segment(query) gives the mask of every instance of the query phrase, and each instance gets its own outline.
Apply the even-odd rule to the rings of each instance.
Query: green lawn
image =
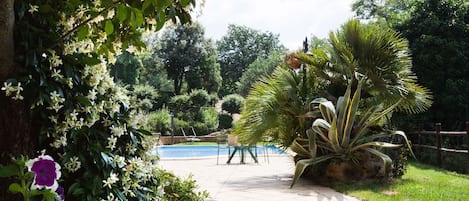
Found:
[[[196,142],[188,143],[190,142],[186,142],[182,143],[178,143],[174,145],[183,146],[208,146],[212,145],[216,146],[218,144],[215,142]]]
[[[353,183],[351,184],[337,183],[333,186],[336,190],[361,199],[371,201],[402,201],[406,200],[413,201],[433,201],[437,200],[460,201],[465,201],[469,200],[469,175],[464,175],[442,170],[429,166],[414,162],[409,165],[407,172],[401,179],[395,179],[392,184],[385,184],[377,182],[371,183]]]

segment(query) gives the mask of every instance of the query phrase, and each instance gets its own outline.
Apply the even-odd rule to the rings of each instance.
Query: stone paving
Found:
[[[183,177],[188,177],[191,173],[198,184],[201,190],[207,190],[210,194],[208,201],[288,201],[292,200],[297,201],[359,201],[356,198],[342,194],[330,188],[313,184],[312,182],[301,178],[296,185],[290,189],[289,187],[291,183],[294,170],[294,165],[290,156],[271,156],[268,163],[264,158],[260,157],[259,165],[248,159],[246,164],[239,164],[239,158],[234,158],[229,165],[225,163],[226,158],[220,158],[220,162],[217,166],[216,158],[176,160],[161,160],[159,163],[162,168],[173,171],[177,175]]]

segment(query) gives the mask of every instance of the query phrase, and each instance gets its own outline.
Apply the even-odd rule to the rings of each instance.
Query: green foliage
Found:
[[[467,66],[467,50],[469,46],[467,21],[469,6],[465,0],[416,0],[406,1],[388,0],[384,1],[370,0],[360,0],[355,3],[355,10],[358,16],[367,16],[366,18],[376,19],[378,23],[392,28],[402,33],[403,37],[407,38],[413,58],[413,70],[419,77],[419,82],[428,87],[433,93],[434,107],[429,108],[428,112],[417,116],[410,116],[405,114],[393,115],[394,123],[407,129],[412,129],[415,125],[427,127],[438,121],[444,124],[447,128],[452,130],[464,128],[464,123],[469,117],[467,101],[467,80],[465,76],[465,70]]]
[[[161,200],[163,201],[172,201],[176,200],[193,201],[204,201],[209,195],[207,191],[203,191],[199,192],[196,191],[197,187],[195,181],[190,176],[186,179],[181,179],[175,176],[174,174],[162,171],[158,172],[158,174],[161,179],[168,182],[164,185],[164,190],[166,193]]]
[[[115,63],[118,56],[125,51],[131,53],[143,48],[144,44],[140,39],[142,30],[158,30],[169,20],[184,22],[190,21],[189,11],[195,4],[195,0],[181,1],[159,1],[147,0],[115,1],[105,0],[92,2],[75,0],[57,2],[53,1],[27,1],[15,1],[15,55],[17,66],[21,66],[24,77],[16,77],[5,83],[19,92],[15,98],[27,100],[24,105],[31,109],[31,118],[38,127],[36,131],[38,139],[31,139],[39,142],[38,149],[45,149],[61,158],[63,184],[69,200],[93,201],[100,200],[159,200],[165,197],[164,186],[167,180],[154,173],[161,171],[146,153],[152,144],[142,139],[150,132],[140,129],[141,124],[136,117],[125,91],[114,83],[109,71],[110,65]],[[189,196],[203,199],[204,195],[192,194]],[[193,188],[188,187],[184,193],[189,193]],[[7,96],[12,95],[10,87]],[[128,77],[133,77],[134,70]],[[123,59],[124,63],[131,60]],[[32,7],[37,6],[37,12]],[[134,83],[134,78],[128,82]]]
[[[218,117],[219,119],[219,129],[229,129],[233,127],[233,119],[231,115],[223,113],[221,113],[221,115],[220,113]]]
[[[189,95],[185,94],[172,97],[169,106],[170,110],[175,113],[176,123],[176,133],[182,135],[180,129],[183,128],[187,132],[193,132],[190,130],[193,126],[197,134],[204,135],[209,133],[215,130],[218,126],[218,117],[215,108],[208,105],[209,97],[208,93],[204,90],[200,89],[201,90],[195,90]]]
[[[156,89],[149,85],[134,85],[133,87],[133,91],[130,92],[132,97],[133,97],[133,106],[144,111],[148,113],[148,112],[156,110],[157,108],[159,98],[159,94]]]
[[[378,158],[383,161],[385,174],[390,170],[392,163],[391,158],[376,148],[396,148],[400,146],[395,144],[379,141],[380,138],[396,135],[402,136],[405,140],[404,141],[410,149],[410,145],[404,133],[400,131],[390,131],[381,128],[379,121],[386,117],[400,102],[386,109],[381,105],[377,105],[366,108],[359,109],[362,86],[365,79],[359,81],[357,88],[352,97],[352,92],[351,85],[348,86],[344,96],[339,99],[336,108],[333,103],[322,98],[313,100],[312,104],[318,104],[317,109],[321,114],[322,118],[316,119],[313,123],[312,130],[308,132],[308,139],[297,138],[290,147],[293,151],[297,153],[300,159],[296,164],[295,174],[293,180],[292,187],[303,173],[307,167],[316,165],[320,163],[336,159],[347,162],[351,162],[356,165],[366,167],[365,164],[369,159],[368,154]]]
[[[333,188],[338,191],[358,198],[361,200],[380,200],[384,201],[407,200],[431,201],[436,200],[466,200],[469,195],[467,188],[469,188],[469,177],[466,175],[458,174],[438,169],[432,166],[424,165],[420,163],[412,162],[409,166],[407,174],[401,179],[397,179],[390,183],[384,183],[379,181],[373,182],[334,183]]]
[[[217,93],[210,93],[208,99],[209,97],[208,105],[211,106],[215,106],[215,105],[218,101],[219,99]]]
[[[330,38],[331,48],[322,50],[318,49],[313,52],[313,55],[303,54],[299,55],[301,61],[307,64],[310,69],[317,75],[324,79],[329,81],[329,89],[335,89],[344,87],[348,81],[358,73],[365,75],[369,79],[364,87],[364,95],[371,104],[376,104],[384,102],[384,106],[389,107],[404,98],[396,110],[412,114],[421,113],[428,109],[432,103],[431,96],[429,90],[417,84],[417,78],[411,70],[412,62],[410,57],[406,40],[399,36],[399,34],[391,29],[379,27],[374,25],[364,25],[356,20],[351,20],[343,25],[341,29],[335,33],[330,33]],[[335,98],[341,94],[334,94]],[[326,90],[330,92],[336,90]]]
[[[219,60],[221,71],[221,76],[223,79],[221,90],[219,94],[223,96],[234,93],[236,93],[237,89],[236,84],[241,78],[243,73],[248,66],[258,58],[267,58],[271,51],[281,51],[285,48],[279,43],[278,35],[268,32],[263,32],[243,26],[233,25],[229,25],[227,33],[221,40],[217,41],[216,45],[219,53]]]
[[[231,114],[238,113],[240,113],[240,111],[243,105],[244,98],[241,96],[237,94],[231,94],[226,96],[225,96],[222,101],[222,110],[226,111]]]
[[[312,122],[309,114],[309,102],[313,100],[313,97],[318,97],[321,84],[318,84],[311,73],[307,73],[307,79],[310,84],[306,85],[308,90],[307,93],[302,92],[303,81],[302,78],[303,74],[298,74],[288,68],[283,64],[276,69],[273,74],[261,82],[256,82],[246,98],[241,113],[241,117],[233,131],[234,134],[240,135],[240,139],[249,143],[255,143],[260,141],[264,138],[270,138],[278,141],[282,146],[286,147],[290,146],[294,138],[300,135],[306,137],[306,129],[310,128]]]
[[[465,129],[465,123],[469,118],[469,111],[468,96],[469,92],[467,74],[469,67],[468,57],[469,41],[469,27],[467,26],[469,17],[469,4],[463,0],[425,0],[416,4],[412,10],[408,10],[410,17],[395,26],[409,41],[409,45],[412,52],[414,70],[419,77],[419,81],[433,91],[434,105],[421,118],[430,121],[426,127],[436,122],[442,123],[445,128],[450,130]],[[415,123],[422,123],[413,121]]]
[[[274,70],[281,62],[281,59],[283,52],[278,51],[276,52],[271,52],[267,58],[262,57],[258,58],[246,68],[240,80],[237,84],[238,90],[241,96],[246,96],[253,85],[253,83],[261,79],[266,76],[271,75]]]
[[[190,98],[189,98],[191,103],[196,107],[202,107],[208,105],[209,101],[209,95],[206,90],[200,89],[196,89],[198,90],[192,90],[190,94],[189,93]]]
[[[164,108],[163,109],[153,112],[149,113],[147,116],[147,122],[145,128],[149,130],[154,132],[158,132],[162,134],[167,134],[171,129],[171,117],[170,112],[168,109]]]
[[[141,68],[142,65],[138,59],[133,55],[127,52],[122,53],[124,54],[119,55],[115,64],[111,66],[111,74],[116,82],[121,82],[124,84],[132,85],[136,84],[137,78],[137,72],[139,68]]]
[[[155,50],[157,55],[163,63],[169,78],[174,82],[174,89],[176,94],[180,94],[184,81],[184,79],[188,86],[187,92],[200,88],[205,89],[210,92],[217,92],[221,81],[219,66],[216,62],[216,50],[212,42],[204,38],[204,31],[202,26],[196,23],[188,25],[181,25],[167,29],[163,34],[160,41],[161,47]]]
[[[187,110],[191,107],[192,103],[189,95],[183,94],[185,95],[177,95],[172,97],[169,103],[169,109],[172,111],[178,111],[178,112]]]
[[[164,64],[160,61],[158,57],[155,56],[155,53],[151,52],[147,52],[139,55],[139,59],[140,59],[142,63],[142,67],[138,69],[138,84],[145,84],[150,85],[159,91],[163,94],[170,93],[174,93],[174,88],[173,83],[168,77],[164,68]],[[155,47],[151,50],[154,51]]]
[[[205,108],[201,108],[201,112],[203,117],[202,122],[205,126],[206,124],[207,129],[205,132],[201,131],[200,131],[196,129],[197,134],[199,134],[200,132],[201,135],[208,134],[211,132],[215,131],[219,126],[219,124],[218,113],[214,107],[207,107]]]
[[[8,189],[9,193],[17,194],[21,194],[24,201],[31,201],[35,200],[48,201],[61,201],[60,195],[48,188],[40,190],[32,187],[36,185],[35,177],[36,179],[35,173],[28,170],[28,166],[25,164],[29,161],[26,157],[22,156],[18,159],[12,159],[11,164],[4,166],[0,164],[0,178],[11,178],[14,182],[10,184]]]

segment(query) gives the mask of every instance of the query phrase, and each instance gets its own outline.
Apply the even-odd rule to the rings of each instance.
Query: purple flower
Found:
[[[58,180],[61,176],[60,167],[53,159],[53,158],[47,155],[43,155],[33,159],[29,160],[26,164],[29,171],[35,173],[34,181],[32,185],[33,189],[37,188],[41,189],[43,188],[50,189],[54,191],[58,188],[57,178]]]
[[[60,186],[59,186],[56,191],[57,195],[59,195],[62,201],[65,199],[64,188]]]

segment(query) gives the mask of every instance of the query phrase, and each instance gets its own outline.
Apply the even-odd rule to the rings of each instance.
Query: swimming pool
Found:
[[[168,145],[166,146],[158,146],[152,150],[152,154],[161,156],[159,158],[195,158],[208,157],[217,156],[217,152],[218,150],[217,146],[180,146]],[[286,153],[284,151],[272,145],[263,147],[262,145],[257,147],[257,154],[260,156],[264,154],[265,149],[269,155],[284,154]],[[220,147],[220,155],[228,155],[228,148],[224,147]],[[234,148],[231,148],[232,152]]]

